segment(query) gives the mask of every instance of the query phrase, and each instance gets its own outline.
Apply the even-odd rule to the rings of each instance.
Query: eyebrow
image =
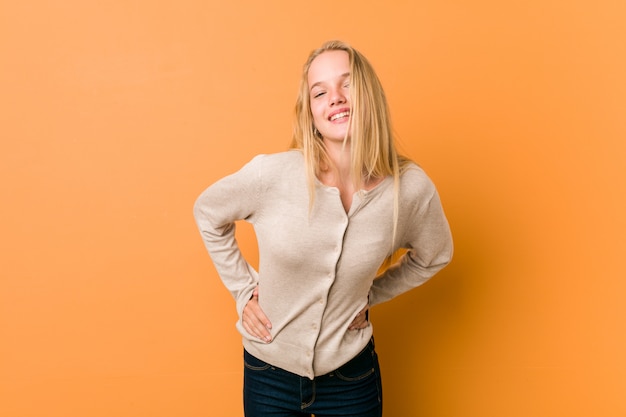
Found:
[[[310,86],[309,91],[318,86],[319,86],[325,82],[323,81],[318,81]],[[341,74],[340,78],[344,79],[350,76],[350,72],[346,72],[346,73]]]

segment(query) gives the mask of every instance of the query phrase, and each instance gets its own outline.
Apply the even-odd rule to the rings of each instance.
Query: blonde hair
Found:
[[[315,197],[315,180],[319,175],[322,167],[333,167],[320,136],[316,134],[310,103],[308,80],[309,69],[315,58],[327,51],[346,51],[349,57],[350,73],[350,124],[348,136],[344,139],[344,145],[350,137],[351,165],[352,179],[356,190],[360,190],[365,182],[371,179],[392,176],[394,181],[393,239],[395,242],[398,213],[398,199],[400,174],[408,164],[410,160],[398,154],[395,145],[387,101],[381,83],[369,61],[358,51],[346,43],[339,41],[328,41],[316,50],[312,51],[304,64],[298,97],[296,102],[294,130],[291,148],[302,150],[305,160],[311,208]]]

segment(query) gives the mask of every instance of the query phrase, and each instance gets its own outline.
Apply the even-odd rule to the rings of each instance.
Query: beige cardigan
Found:
[[[377,271],[392,249],[393,211],[393,179],[388,177],[373,189],[355,193],[349,213],[344,210],[337,188],[317,183],[314,204],[310,211],[304,160],[300,151],[293,150],[275,154],[257,156],[237,172],[218,181],[201,194],[194,207],[194,214],[206,247],[223,282],[233,296],[240,316],[255,287],[259,285],[259,302],[272,324],[272,342],[265,343],[248,334],[238,319],[237,328],[242,335],[245,349],[257,358],[296,374],[312,378],[332,371],[348,361],[363,349],[372,336],[372,325],[360,330],[348,330],[349,324],[366,304],[374,305],[388,300],[425,282],[450,261],[453,251],[450,230],[433,183],[419,167],[413,165],[402,174],[400,184],[398,230],[393,249],[404,248],[410,249],[399,262],[377,278]],[[257,236],[260,258],[258,274],[242,256],[234,236],[236,219],[251,222]]]

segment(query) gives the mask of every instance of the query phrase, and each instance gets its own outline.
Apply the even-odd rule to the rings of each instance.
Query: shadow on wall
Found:
[[[426,409],[433,406],[433,400],[457,396],[449,382],[450,370],[463,366],[476,347],[477,328],[484,325],[485,317],[480,307],[490,291],[482,288],[485,275],[490,277],[490,248],[494,243],[481,233],[481,223],[467,210],[457,212],[447,209],[455,244],[455,253],[452,261],[447,267],[425,284],[388,302],[373,308],[372,316],[377,346],[381,362],[384,389],[385,413],[389,415],[421,416],[441,412],[441,409]]]

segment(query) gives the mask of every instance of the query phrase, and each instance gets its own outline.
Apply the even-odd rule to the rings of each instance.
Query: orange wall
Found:
[[[386,87],[402,148],[426,168],[439,187],[457,243],[454,263],[426,286],[372,310],[383,370],[387,416],[622,416],[626,414],[625,218],[626,150],[626,3],[620,0],[443,1],[331,1],[237,2],[186,0],[163,2],[140,0],[114,1],[3,1],[0,7],[0,182],[2,192],[0,254],[0,415],[7,417],[241,416],[241,352],[233,301],[222,286],[204,250],[190,211],[194,200],[209,183],[234,170],[257,153],[283,150],[288,144],[300,68],[310,49],[333,37],[348,40],[371,59]],[[240,233],[246,253],[256,262],[253,236],[245,226]]]

